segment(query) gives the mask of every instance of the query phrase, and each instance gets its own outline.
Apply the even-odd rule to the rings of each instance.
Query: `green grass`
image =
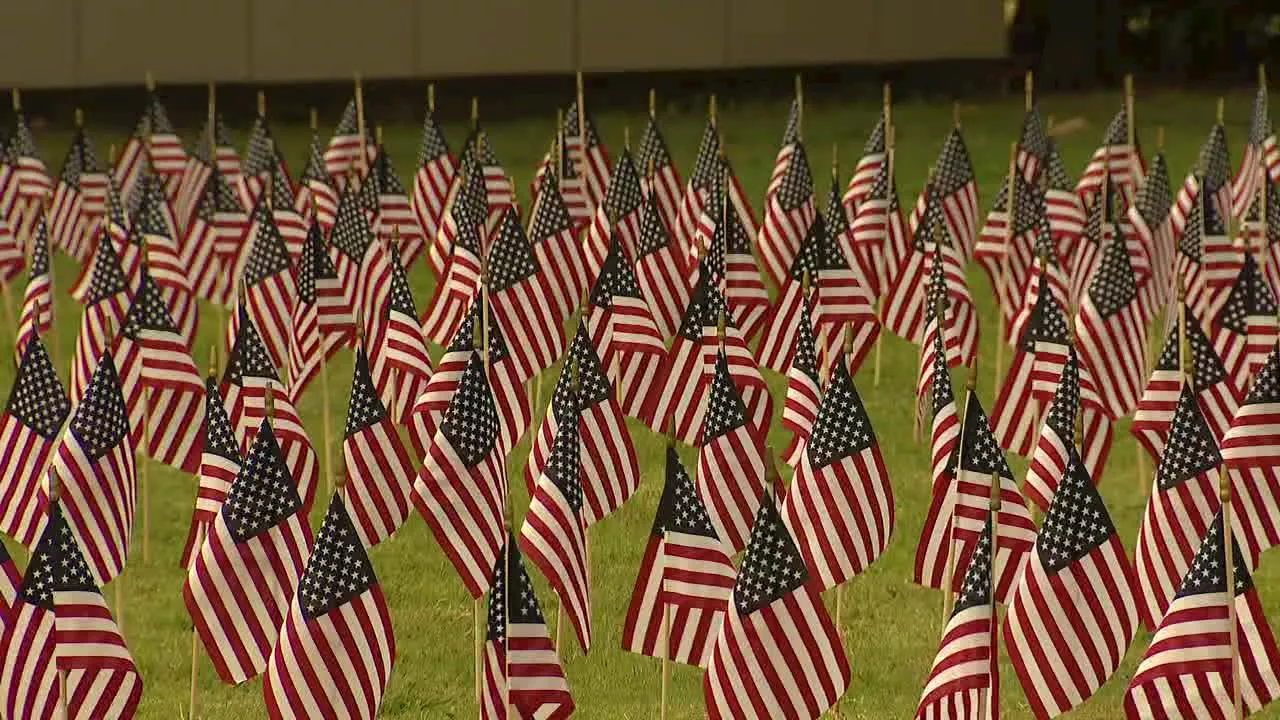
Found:
[[[890,336],[883,346],[883,381],[874,388],[870,360],[856,378],[877,432],[897,498],[897,527],[888,551],[868,572],[848,583],[842,620],[854,678],[840,709],[844,718],[911,717],[937,646],[942,622],[940,593],[910,583],[911,564],[929,493],[927,446],[912,441],[910,394],[916,371],[917,348]],[[372,550],[373,563],[390,603],[399,653],[382,711],[384,718],[474,718],[471,620],[472,602],[420,518],[414,515],[396,539]],[[651,718],[659,714],[660,662],[619,650],[621,625],[662,483],[663,440],[637,424],[630,424],[644,481],[632,501],[592,530],[595,649],[585,658],[566,635],[565,666],[582,718]],[[176,565],[195,493],[193,478],[151,462],[146,495],[150,508],[150,561],[143,561],[141,521],[136,531],[130,565],[121,580],[124,608],[116,608],[145,682],[141,716],[173,719],[187,712],[192,628],[180,597],[184,574]],[[1176,183],[1190,166],[1214,118],[1212,96],[1169,94],[1141,98],[1138,109],[1147,151],[1154,151],[1156,126],[1166,127],[1166,147]],[[758,198],[768,179],[785,111],[785,105],[720,103],[730,155],[746,187]],[[964,133],[974,159],[985,204],[989,204],[1007,167],[1009,146],[1020,126],[1021,98],[964,106]],[[895,107],[900,190],[905,203],[913,202],[952,118],[949,104],[904,102]],[[819,177],[834,142],[847,176],[879,108],[872,104],[812,104],[806,108],[804,132]],[[1130,552],[1151,477],[1138,477],[1137,447],[1123,422],[1101,487]],[[1090,95],[1047,98],[1041,110],[1062,120],[1080,115],[1090,123],[1086,130],[1059,140],[1068,168],[1079,172],[1120,101],[1117,95]],[[487,125],[492,144],[522,192],[550,137],[550,118]],[[232,688],[220,684],[207,660],[202,660],[198,685],[198,717],[260,717],[264,711],[259,680]],[[318,382],[302,401],[303,419],[319,449],[325,411],[329,411],[338,449],[351,373],[351,355],[344,351],[329,367],[334,402],[322,408]],[[995,391],[993,375],[995,312],[988,280],[975,266],[968,275],[985,323],[980,395],[989,407]],[[1119,717],[1124,688],[1149,637],[1142,633],[1116,677],[1072,717],[1098,719]],[[704,122],[700,109],[692,113],[662,112],[663,128],[680,167],[689,169]],[[669,718],[702,718],[701,670],[678,665],[671,678]],[[55,354],[65,372],[73,352],[79,307],[60,291],[57,309]],[[385,127],[385,141],[407,183],[417,149],[417,126]],[[605,138],[619,149],[626,126],[637,139],[642,128],[641,97],[634,113],[597,118]],[[1272,621],[1280,620],[1280,573],[1267,562],[1256,576]],[[276,127],[276,134],[293,167],[300,170],[310,133],[299,127]],[[1228,98],[1228,132],[1236,148],[1246,132],[1250,97],[1239,93]],[[1006,718],[1030,717],[1013,670],[1005,665],[1002,702]],[[522,518],[528,499],[521,479],[528,440],[509,459],[516,519]],[[216,334],[214,313],[205,311],[194,355],[201,364]],[[430,298],[431,274],[421,262],[410,271],[419,308]],[[40,138],[45,158],[59,163],[68,136],[49,132]],[[554,623],[556,599],[539,579],[539,596],[545,615]],[[77,272],[72,262],[59,258],[57,283],[64,291]],[[769,441],[780,448],[786,436],[775,424]],[[783,382],[770,375],[780,413]],[[455,144],[465,135],[463,126],[445,128]],[[121,137],[96,136],[100,150]],[[12,370],[0,370],[0,386],[9,385]],[[681,455],[692,468],[696,454],[686,447]],[[549,370],[541,379],[548,390],[557,374]],[[319,502],[313,522],[318,523],[325,503]]]

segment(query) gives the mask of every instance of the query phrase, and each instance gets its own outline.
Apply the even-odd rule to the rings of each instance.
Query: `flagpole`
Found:
[[[1231,684],[1232,688],[1233,718],[1240,720],[1245,718],[1241,684],[1241,662],[1238,623],[1235,596],[1235,575],[1234,538],[1232,526],[1232,492],[1229,473],[1223,468],[1219,468],[1219,491],[1222,509],[1223,523],[1222,541],[1224,545],[1224,557],[1226,568],[1226,585],[1227,609],[1230,637]]]
[[[482,245],[480,255],[480,296],[481,304],[480,335],[479,342],[474,348],[481,353],[487,381],[491,360],[488,351],[490,343],[489,312],[489,298],[487,290],[487,269],[486,256]],[[481,598],[476,598],[473,603],[474,655],[475,673],[475,691],[478,704],[482,698],[482,680],[483,634],[484,630]],[[477,127],[475,149],[478,168],[481,142],[478,130],[478,101],[473,97],[472,106],[473,125]],[[466,187],[467,179],[463,178],[462,187]],[[507,587],[511,581],[511,577],[506,577]],[[482,231],[485,220],[481,220]],[[505,542],[510,543],[509,535]],[[509,674],[506,685],[509,687]]]
[[[993,369],[994,384],[999,387],[1008,325],[1004,301],[1010,279],[1010,256],[1015,235],[1017,218],[1017,165],[1018,143],[1014,141],[1011,145],[1008,165],[1006,205],[1007,215],[1003,252],[1001,258],[1000,273],[996,291],[999,331],[997,338],[995,362]]]
[[[949,527],[947,534],[947,560],[944,574],[945,580],[943,591],[943,627],[944,631],[952,609],[954,599],[952,589],[954,581],[955,510],[953,506],[948,521]],[[962,408],[956,452],[957,456],[956,471],[957,477],[963,470],[963,457],[967,412],[970,396],[976,392],[978,362],[976,353],[967,375],[965,399]],[[952,490],[948,489],[948,494],[952,494]]]
[[[798,72],[794,76],[795,99],[797,110],[797,138],[803,138],[804,97],[803,96],[803,78],[802,73]]]
[[[1134,79],[1132,73],[1124,75],[1124,98],[1126,117],[1126,141],[1129,148],[1128,162],[1130,183],[1136,185],[1136,175],[1134,171],[1137,164],[1137,147],[1135,109],[1135,100]]]
[[[356,73],[354,77],[357,130],[359,137],[360,154],[358,168],[362,175],[367,168],[367,141],[366,134],[367,130],[364,109],[363,87],[361,73]]]
[[[879,387],[881,379],[882,357],[884,334],[883,330],[884,312],[884,296],[887,291],[887,282],[883,246],[880,252],[875,254],[875,263],[879,290],[877,299],[877,316],[882,325],[881,332],[878,333],[874,350],[873,377],[873,387]],[[883,102],[882,117],[885,141],[885,163],[887,176],[893,178],[895,136],[892,120],[892,95],[891,84],[886,82],[883,87]]]
[[[992,696],[996,690],[996,685],[993,681],[998,671],[998,647],[997,636],[999,621],[998,607],[996,598],[998,581],[997,562],[999,552],[1000,522],[1002,479],[998,472],[993,472],[991,476],[992,489],[989,504],[989,510],[991,529],[988,586],[991,609],[990,646],[991,652],[988,688],[981,716],[989,720],[998,720],[993,713],[993,709],[996,704]]]
[[[575,161],[579,174],[585,186],[589,186],[586,163],[586,154],[587,148],[585,98],[584,87],[584,76],[579,64],[576,74],[577,129],[580,145],[579,153]],[[595,212],[594,201],[589,187],[584,187],[587,191],[585,194],[592,211]]]

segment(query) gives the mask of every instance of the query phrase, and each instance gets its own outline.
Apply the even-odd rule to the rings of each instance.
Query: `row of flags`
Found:
[[[94,595],[126,566],[138,497],[137,454],[198,476],[195,508],[183,556],[185,603],[219,678],[234,685],[259,675],[271,717],[375,716],[396,655],[388,608],[366,553],[419,511],[473,599],[489,598],[480,666],[482,716],[566,717],[576,707],[529,579],[525,558],[548,579],[584,652],[593,644],[588,529],[624,505],[641,482],[627,417],[699,450],[694,477],[668,452],[665,486],[624,626],[625,649],[702,666],[711,717],[818,717],[848,690],[850,665],[820,595],[865,571],[887,549],[895,523],[894,493],[867,410],[852,379],[885,329],[922,346],[915,403],[930,416],[933,495],[918,548],[913,579],[956,598],[918,717],[996,717],[998,631],[1037,716],[1051,718],[1083,703],[1114,673],[1141,623],[1177,639],[1201,630],[1191,606],[1231,606],[1254,660],[1277,652],[1248,577],[1263,551],[1280,541],[1279,479],[1260,444],[1280,376],[1271,224],[1280,159],[1260,88],[1244,167],[1232,178],[1221,122],[1212,131],[1195,170],[1174,194],[1162,154],[1144,163],[1126,102],[1079,182],[1073,184],[1032,102],[995,205],[981,227],[977,181],[959,126],[948,134],[933,173],[910,214],[898,204],[891,112],[886,106],[846,187],[835,167],[823,209],[803,136],[801,98],[792,104],[759,220],[726,155],[713,106],[688,183],[683,183],[652,112],[638,153],[610,154],[578,96],[536,174],[527,214],[478,120],[455,158],[429,107],[413,183],[406,187],[353,97],[327,146],[314,134],[305,169],[294,181],[260,109],[242,161],[215,112],[188,153],[154,93],[114,168],[101,163],[81,125],[58,179],[48,177],[21,112],[0,164],[1,266],[11,280],[30,268],[16,345],[20,365],[0,437],[15,458],[0,474],[1,530],[39,554],[42,547],[84,570],[51,582],[34,559],[15,587],[2,648],[48,682],[5,697],[18,716],[136,706],[142,685],[122,640],[85,662],[89,692],[61,694],[50,662],[18,645],[51,614],[86,612],[73,592]],[[330,356],[344,347],[356,353],[339,483],[318,532],[309,525],[323,464],[295,408]],[[1133,432],[1158,466],[1134,559],[1125,552],[1095,485],[1111,449],[1113,423],[1132,414]],[[1154,643],[1126,698],[1130,717],[1160,716],[1155,708],[1222,702],[1223,670]],[[949,370],[974,363],[979,315],[965,275],[972,259],[991,277],[1013,360],[988,417],[971,385],[958,408]],[[83,263],[71,293],[85,306],[67,390],[39,337],[52,330],[52,248]],[[190,354],[201,301],[227,311],[225,370],[202,379]],[[764,441],[776,411],[761,368],[787,376],[781,422],[792,436],[781,457],[796,473],[784,486]],[[510,512],[507,455],[528,432],[533,444],[524,474],[533,502],[518,529]],[[1280,692],[1273,665],[1243,674],[1245,705],[1256,710]],[[421,316],[405,272],[423,256],[438,280]],[[524,384],[559,366],[549,408],[538,423]],[[1145,359],[1148,327],[1163,314],[1169,338],[1151,369]],[[1237,566],[1230,587],[1205,574],[1225,551]],[[1006,450],[1032,460],[1021,487],[1005,459]],[[1234,513],[1219,500],[1219,473],[1233,489]],[[95,672],[125,672],[128,682],[105,683]],[[432,368],[428,343],[446,348]]]

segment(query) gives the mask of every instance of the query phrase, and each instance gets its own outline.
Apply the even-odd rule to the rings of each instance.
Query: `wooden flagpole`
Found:
[[[1017,167],[1018,145],[1015,141],[1011,146],[1008,165],[1006,203],[1007,216],[999,278],[996,291],[999,331],[996,341],[996,353],[993,374],[995,386],[999,387],[1004,355],[1004,348],[1008,331],[1006,313],[1003,303],[1010,280],[1010,256],[1016,231],[1018,186]]]
[[[952,611],[954,599],[952,590],[954,583],[954,550],[955,516],[953,508],[947,534],[947,560],[944,574],[943,603],[943,631]],[[978,363],[978,357],[976,354],[967,374],[965,398],[960,418],[957,451],[957,474],[963,471],[963,453],[965,434],[965,428],[969,398],[976,390]]]
[[[429,112],[434,114],[436,109],[435,85],[433,82],[429,82],[427,88],[427,108]]]
[[[666,720],[671,668],[671,644],[670,640],[671,624],[669,603],[662,602],[662,633],[663,653],[661,661],[660,716],[660,720]],[[666,443],[669,453],[674,447],[674,416],[668,420],[668,430],[666,434]],[[662,569],[661,577],[665,577],[665,538],[666,532],[664,527],[659,553]]]
[[[655,89],[651,87],[648,92],[648,109],[649,117],[651,120],[656,118],[656,93]]]
[[[360,152],[358,164],[358,170],[362,175],[368,168],[367,128],[364,108],[363,85],[360,73],[356,73],[354,79],[354,87],[357,118],[357,131],[359,135],[359,144]]]
[[[956,130],[960,130],[962,126],[961,118],[962,108],[960,101],[954,101],[952,105],[952,112],[953,126]]]
[[[140,496],[143,542],[142,551],[142,561],[144,565],[150,565],[150,521],[149,456],[151,439],[150,422],[149,391],[144,387],[140,395],[142,406],[143,444],[136,453],[139,482],[138,492]],[[149,115],[144,140],[144,169],[149,176],[155,173],[152,152],[152,140],[153,128]],[[139,234],[141,265],[145,275],[148,267],[148,245],[145,234]]]
[[[1024,77],[1024,111],[1030,113],[1034,108],[1035,101],[1034,98],[1034,74],[1032,70],[1026,70]]]
[[[1131,72],[1124,76],[1124,102],[1127,123],[1126,132],[1126,141],[1129,148],[1129,162],[1131,183],[1134,179],[1134,167],[1136,163],[1137,151],[1135,108],[1135,101],[1134,78]]]
[[[193,623],[191,637],[190,692],[189,697],[188,718],[194,720],[196,716],[197,688],[199,660],[199,635]],[[208,377],[216,377],[218,366],[218,344],[216,340],[209,348],[209,358]],[[200,522],[198,526],[194,552],[198,553],[204,542],[207,531],[207,522]],[[196,480],[198,484],[198,472]]]
[[[1238,623],[1235,598],[1235,574],[1234,539],[1232,527],[1232,491],[1229,476],[1224,467],[1218,470],[1219,478],[1219,492],[1222,506],[1223,528],[1222,540],[1224,548],[1224,557],[1226,568],[1226,590],[1231,656],[1231,676],[1233,712],[1232,717],[1236,720],[1242,720],[1245,716],[1243,707],[1241,662]]]
[[[804,97],[803,92],[803,78],[802,73],[798,72],[794,76],[795,100],[797,108],[797,137],[803,138]]]
[[[323,409],[322,414],[323,450],[323,469],[327,494],[332,495],[334,488],[334,460],[332,446],[332,438],[333,434],[330,398],[330,381],[328,375],[328,337],[320,330],[320,344],[319,371]],[[313,224],[318,223],[316,202],[311,202],[311,220]]]
[[[474,346],[481,354],[486,376],[488,377],[491,360],[488,351],[490,345],[488,271],[484,248],[481,248],[480,267],[481,320],[479,324],[480,332],[479,342]],[[481,702],[483,675],[483,639],[485,632],[484,616],[481,598],[476,598],[473,604],[475,632],[474,641],[475,687],[477,702]],[[477,159],[481,143],[481,139],[477,133],[476,144]],[[476,101],[473,97],[473,121],[476,117]],[[506,576],[506,587],[510,586],[511,578]],[[509,710],[509,697],[505,703]],[[510,539],[509,535],[505,540],[509,545]],[[508,604],[504,601],[504,613]],[[463,188],[467,181],[464,177]],[[509,674],[507,686],[509,687]]]
[[[884,297],[887,291],[887,282],[883,247],[881,252],[875,254],[875,270],[880,291],[876,300],[877,306],[877,315],[882,325],[882,332],[878,333],[874,349],[873,372],[873,387],[879,387],[882,373],[882,357],[884,334],[883,330],[884,312]],[[886,172],[893,178],[896,134],[892,122],[892,95],[891,84],[886,82],[883,87],[883,102],[882,117],[885,141],[885,156]]]
[[[999,555],[1000,522],[1002,479],[998,472],[993,472],[990,479],[992,488],[989,503],[989,511],[991,528],[988,588],[991,607],[991,656],[990,661],[991,672],[990,679],[995,680],[999,660],[998,655],[999,643],[995,641],[999,623],[998,603],[996,599],[998,582],[997,559]],[[985,695],[979,697],[982,705],[980,717],[990,720],[997,720],[993,715],[994,708],[997,704],[992,696],[998,689],[997,683],[991,682]],[[949,619],[944,618],[944,629]]]

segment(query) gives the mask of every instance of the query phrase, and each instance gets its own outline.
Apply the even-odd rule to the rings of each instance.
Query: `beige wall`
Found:
[[[370,77],[387,77],[570,72],[574,67],[575,28],[580,28],[582,66],[587,71],[738,67],[999,57],[1006,53],[999,0],[638,0],[360,0],[0,0],[0,86],[59,87],[139,83],[149,69],[160,83],[260,81],[275,82],[338,79],[359,71]]]

